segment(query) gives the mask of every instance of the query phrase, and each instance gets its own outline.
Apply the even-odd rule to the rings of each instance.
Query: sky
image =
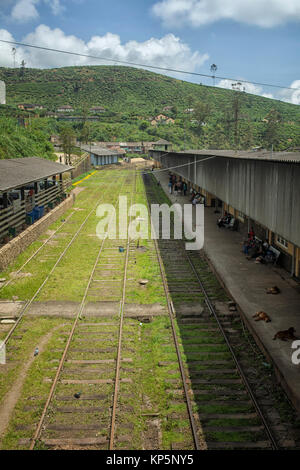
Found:
[[[0,66],[19,66],[23,59],[27,67],[48,68],[65,66],[114,64],[118,60],[169,68],[211,75],[211,64],[217,64],[215,75],[229,79],[215,79],[215,86],[230,88],[239,80],[249,80],[240,87],[248,92],[300,105],[300,0],[69,0],[0,0],[0,39],[19,42],[101,57],[112,60],[99,60],[16,46],[16,53],[12,53],[12,45],[0,43]],[[172,77],[213,86],[213,79],[174,72],[164,72]],[[286,86],[297,90],[283,89],[258,85],[253,82]]]

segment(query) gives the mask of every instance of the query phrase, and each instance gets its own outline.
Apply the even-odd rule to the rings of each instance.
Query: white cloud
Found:
[[[300,80],[296,80],[291,83],[290,87],[295,89],[286,89],[280,90],[275,96],[271,93],[264,92],[263,87],[250,83],[242,82],[239,88],[242,91],[253,94],[262,96],[262,97],[279,100],[298,105],[300,105]],[[232,84],[237,82],[231,80],[225,79],[219,81],[216,86],[229,89],[233,89]]]
[[[279,92],[282,101],[285,101],[293,104],[300,105],[300,80],[296,80],[291,83],[290,88],[299,88],[296,90],[285,89]]]
[[[21,41],[29,44],[38,45],[43,47],[63,50],[90,55],[99,56],[109,59],[127,61],[156,66],[195,71],[209,58],[208,54],[202,54],[197,51],[193,52],[188,45],[172,34],[168,34],[161,38],[151,38],[144,42],[130,41],[122,44],[120,37],[116,34],[108,33],[103,36],[92,36],[88,43],[73,35],[66,35],[60,28],[52,29],[45,25],[39,25],[33,32],[25,36]],[[34,49],[18,47],[17,52],[20,61],[24,59],[28,67],[41,68],[81,65],[87,65],[112,64],[113,62],[106,60],[95,60],[88,58]],[[0,65],[11,64],[10,52],[12,46],[8,46],[5,54],[0,58]],[[187,78],[181,74],[179,78]],[[11,37],[7,30],[5,33]]]
[[[240,91],[244,91],[248,93],[255,94],[259,95],[262,94],[262,88],[249,82],[250,83],[236,81],[227,79],[224,79],[219,81],[216,86],[221,88],[232,89],[239,89]]]
[[[56,15],[60,14],[61,13],[65,10],[65,7],[61,4],[60,0],[44,0],[45,2],[45,3],[49,4],[53,14]]]
[[[271,93],[262,93],[261,97],[262,96],[266,98],[275,99],[273,94]]]
[[[0,62],[1,66],[6,67],[13,67],[12,45],[3,43],[1,43],[0,52]],[[2,29],[0,29],[0,39],[8,41],[14,41],[14,39],[12,35],[6,30]]]
[[[39,13],[37,8],[42,2],[50,7],[53,15],[57,15],[63,12],[65,9],[61,2],[63,0],[17,0],[17,1],[11,11],[11,19],[20,23],[24,23],[35,20],[39,18]]]
[[[232,20],[262,27],[271,27],[291,21],[300,21],[300,4],[299,0],[162,0],[153,5],[152,11],[155,15],[162,19],[166,26],[180,26],[189,25],[193,27],[197,27],[215,22],[221,20]]]
[[[11,14],[12,19],[18,22],[20,22],[24,23],[31,20],[37,19],[39,16],[39,14],[36,8],[36,6],[39,2],[39,0],[18,0],[18,1],[13,8]]]
[[[241,82],[225,79],[223,79],[218,82],[216,86],[221,88],[232,89],[239,89],[240,91],[244,91],[247,93],[258,95],[262,96],[267,98],[276,99],[271,93],[266,93],[264,92],[262,87],[249,82]],[[235,86],[232,85],[235,84]]]

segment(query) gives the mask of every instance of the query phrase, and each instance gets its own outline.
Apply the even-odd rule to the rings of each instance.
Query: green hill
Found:
[[[194,84],[144,70],[120,66],[87,66],[50,69],[24,69],[0,68],[0,79],[6,82],[8,104],[29,103],[44,105],[48,111],[55,111],[60,105],[70,105],[74,107],[76,116],[93,106],[103,106],[107,111],[99,116],[99,122],[90,124],[90,131],[93,139],[102,140],[120,139],[133,140],[155,140],[160,137],[172,140],[177,148],[182,148],[185,132],[187,146],[231,148],[235,145],[242,148],[266,144],[274,138],[274,147],[279,149],[300,146],[299,128],[300,120],[300,110],[299,106],[241,92]],[[175,124],[152,126],[149,119],[160,112],[175,119]],[[184,113],[185,108],[197,108],[197,103],[201,103],[198,117]],[[238,122],[236,127],[234,121],[234,102],[238,98]],[[198,119],[206,105],[206,113],[201,120],[205,121],[203,127]],[[268,129],[271,110],[273,114],[273,129]],[[168,113],[162,109],[166,106],[174,107]],[[81,124],[77,123],[73,126],[79,133]],[[274,112],[280,113],[278,119],[274,117]]]

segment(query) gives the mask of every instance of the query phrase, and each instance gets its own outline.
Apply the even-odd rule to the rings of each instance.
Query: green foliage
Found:
[[[37,156],[49,159],[56,159],[52,145],[49,141],[49,129],[47,129],[47,123],[40,120],[42,122],[35,122],[28,123],[28,127],[19,126],[19,120],[12,118],[6,118],[0,117],[0,159]]]
[[[223,148],[248,148],[252,146],[274,145],[274,151],[300,146],[300,107],[295,105],[241,92],[202,85],[186,82],[144,70],[121,66],[88,66],[84,67],[69,67],[43,70],[26,68],[21,77],[18,69],[0,68],[0,79],[6,81],[8,109],[19,103],[29,102],[44,105],[48,111],[55,111],[59,106],[69,104],[75,108],[74,116],[84,116],[84,121],[71,123],[77,136],[83,142],[91,140],[106,141],[117,140],[134,141],[166,139],[172,141],[175,150],[183,149],[184,139],[188,148],[216,147]],[[159,123],[156,127],[150,124],[151,119],[160,112],[177,120],[172,124]],[[106,111],[98,115],[98,121],[94,122],[87,121],[92,106],[103,106]],[[272,110],[280,114],[281,121],[272,127],[264,121]],[[63,123],[45,119],[48,132],[58,132]],[[186,108],[195,108],[194,113],[184,113]],[[165,106],[171,106],[170,112],[162,112]],[[205,126],[200,126],[197,122],[205,122]],[[85,127],[88,122],[89,128]]]
[[[74,146],[74,143],[76,139],[76,134],[73,128],[69,125],[65,125],[61,130],[60,134],[60,138],[62,146],[62,149],[64,153],[67,157],[68,159],[68,163],[71,164],[71,154],[76,150]]]

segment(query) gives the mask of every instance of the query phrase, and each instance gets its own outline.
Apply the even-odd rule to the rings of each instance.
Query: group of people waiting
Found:
[[[177,178],[177,176],[171,173],[169,173],[169,181],[168,185],[170,194],[181,195],[182,195],[186,196],[188,187],[187,186],[187,182],[183,181],[181,177]],[[205,202],[205,197],[192,188],[190,190],[190,200],[194,206],[195,205],[199,203],[202,204],[206,203]]]
[[[191,188],[190,192],[190,196],[191,196],[190,200],[192,203],[194,205],[199,204],[197,203],[204,204],[205,202],[205,197]]]
[[[248,239],[244,241],[242,250],[248,260],[255,259],[255,262],[265,264],[274,262],[276,257],[274,253],[270,250],[270,246],[267,238],[262,241],[255,237],[254,231],[252,226],[248,234]]]
[[[171,173],[169,173],[169,181],[168,185],[169,189],[169,193],[172,194],[178,195],[178,194],[186,196],[187,189],[187,185],[186,182],[183,181],[181,177],[180,176],[177,180],[177,176]]]
[[[218,219],[217,222],[218,227],[229,227],[232,217],[232,215],[226,211],[225,211],[223,216]]]

